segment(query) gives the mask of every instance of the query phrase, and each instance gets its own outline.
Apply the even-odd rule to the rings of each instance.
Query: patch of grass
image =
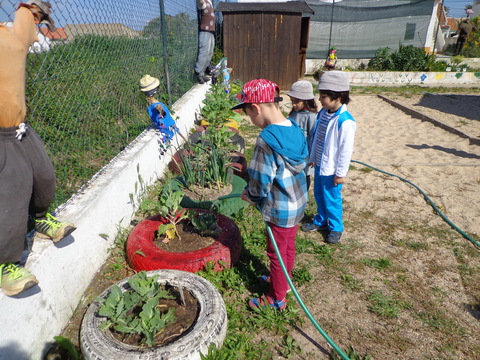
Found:
[[[378,291],[372,291],[368,296],[368,300],[370,303],[368,309],[372,312],[382,317],[387,318],[397,318],[399,311],[409,306],[391,296],[382,293]]]
[[[454,319],[448,317],[444,312],[437,308],[436,310],[431,309],[427,311],[421,311],[416,313],[417,317],[434,330],[440,331],[444,333],[449,334],[463,335],[465,331],[462,327],[457,324]]]
[[[384,270],[389,268],[393,265],[392,264],[391,260],[387,258],[373,259],[371,259],[365,258],[361,260],[362,263],[370,267],[375,268],[380,270]]]
[[[407,245],[410,248],[415,251],[417,251],[428,250],[429,246],[429,244],[424,242],[408,242]]]
[[[348,274],[345,274],[341,275],[341,282],[344,286],[353,291],[357,291],[361,290],[364,287],[361,280],[355,279],[352,275]]]

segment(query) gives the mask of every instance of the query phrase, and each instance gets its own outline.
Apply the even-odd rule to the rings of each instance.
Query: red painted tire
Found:
[[[221,230],[218,240],[209,246],[195,251],[187,252],[167,252],[154,245],[154,233],[160,224],[165,223],[165,219],[158,215],[147,218],[134,227],[127,240],[126,249],[128,260],[133,269],[137,271],[147,270],[172,269],[193,272],[203,270],[208,262],[214,262],[216,272],[224,268],[217,262],[221,261],[228,269],[239,260],[242,245],[242,241],[239,230],[235,222],[226,216],[202,209],[193,209],[199,213],[213,213],[217,215],[218,222],[218,226]]]
[[[232,157],[232,163],[230,164],[229,165],[235,168],[234,173],[234,175],[236,175],[244,179],[246,179],[248,174],[248,166],[247,161],[245,155],[240,152],[236,151],[235,151],[233,156]]]

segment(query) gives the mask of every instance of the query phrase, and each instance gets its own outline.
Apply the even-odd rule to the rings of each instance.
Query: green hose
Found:
[[[423,196],[427,202],[431,205],[438,215],[440,215],[444,221],[448,223],[451,227],[461,234],[464,238],[470,241],[479,248],[480,244],[467,234],[459,228],[444,215],[431,200],[424,191],[422,191],[419,187],[407,180],[401,177],[394,174],[389,173],[364,163],[355,160],[351,160],[351,162],[357,163],[375,170],[388,175],[393,176],[411,185],[417,189]]]

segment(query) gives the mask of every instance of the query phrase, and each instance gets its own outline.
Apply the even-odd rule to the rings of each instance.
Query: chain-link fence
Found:
[[[64,202],[143,131],[150,125],[145,96],[139,90],[139,80],[146,74],[159,78],[161,83],[158,99],[170,106],[194,84],[194,67],[196,59],[198,42],[198,20],[195,0],[112,0],[51,1],[53,11],[52,16],[56,23],[58,31],[50,35],[42,25],[39,35],[40,42],[32,48],[27,60],[26,96],[27,100],[27,120],[42,138],[57,173],[57,192],[54,207]],[[0,22],[13,21],[18,2],[1,0]]]
[[[98,0],[60,1],[50,0],[53,6],[53,17],[58,28],[56,33],[47,33],[45,26],[41,26],[40,42],[34,46],[28,56],[26,90],[28,110],[27,119],[43,139],[56,171],[58,186],[54,207],[64,202],[143,131],[150,125],[145,97],[139,90],[139,79],[147,73],[162,80],[158,100],[171,105],[195,83],[194,69],[198,44],[198,20],[195,0]],[[325,58],[331,46],[337,46],[342,58],[370,58],[379,47],[389,46],[394,50],[399,44],[420,46],[425,39],[434,0],[337,0],[333,1],[307,0],[308,4],[315,10],[310,26],[310,40],[306,58]],[[12,21],[18,1],[0,0],[0,22]],[[217,44],[222,45],[221,31],[217,31]],[[215,8],[221,0],[213,0]],[[222,14],[217,14],[220,23]]]

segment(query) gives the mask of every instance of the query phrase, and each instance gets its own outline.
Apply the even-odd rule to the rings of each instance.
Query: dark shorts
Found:
[[[56,186],[56,181],[53,166],[44,148],[43,142],[31,127],[27,124],[27,131],[20,140],[15,138],[17,127],[5,128],[0,128],[0,264],[11,262],[20,261],[25,243],[29,215],[36,217],[44,216],[54,198]]]

